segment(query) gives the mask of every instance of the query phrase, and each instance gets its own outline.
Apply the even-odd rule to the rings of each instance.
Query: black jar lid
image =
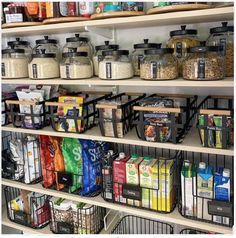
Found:
[[[69,49],[69,52],[62,53],[63,58],[68,58],[81,56],[86,57],[88,56],[88,52],[79,52],[75,51],[78,49],[74,48],[72,49],[74,50]]]
[[[56,56],[56,54],[52,53],[44,53],[47,51],[44,49],[40,49],[42,50],[36,50],[36,53],[34,54],[32,54],[32,58],[55,58]]]
[[[129,51],[127,50],[105,50],[107,51],[103,51],[102,54],[104,56],[113,55],[114,56],[127,55],[128,56],[129,55]]]
[[[220,27],[211,28],[210,30],[210,34],[218,33],[229,32],[227,31],[234,32],[234,26],[227,26],[228,22],[222,22],[222,26]]]
[[[75,34],[75,37],[66,38],[66,42],[77,42],[81,41],[83,42],[87,42],[90,40],[86,37],[79,37],[79,34]]]
[[[165,54],[170,54],[168,53],[172,54],[174,51],[174,49],[172,48],[161,48],[159,49],[153,49],[145,50],[144,53],[146,55],[150,55]]]
[[[4,49],[2,50],[2,54],[6,54],[17,53],[25,53],[25,50],[23,49],[16,49],[13,48],[9,49]]]
[[[10,41],[6,44],[8,44],[8,46],[12,46],[21,45],[28,46],[31,44],[27,41],[21,41],[20,38],[16,38],[16,41]]]
[[[114,50],[118,50],[119,49],[119,45],[114,44],[112,45],[109,44],[109,41],[105,41],[104,43],[106,44],[104,45],[95,46],[95,49],[96,51],[101,50],[107,50],[111,49]]]
[[[48,36],[44,36],[44,39],[42,39],[36,40],[36,44],[46,44],[50,43],[52,44],[56,44],[59,42],[55,39],[49,39],[49,37]]]
[[[157,49],[161,48],[161,43],[148,43],[149,40],[148,39],[144,39],[144,43],[134,44],[134,49],[150,48],[155,48]]]
[[[197,30],[193,29],[186,29],[186,25],[181,25],[181,30],[177,30],[173,31],[170,32],[170,37],[171,37],[179,35],[197,35]]]
[[[201,41],[203,42],[200,42],[200,46],[192,47],[187,49],[187,53],[199,53],[214,52],[218,52],[222,50],[223,49],[222,46],[206,46],[206,42],[205,41]]]

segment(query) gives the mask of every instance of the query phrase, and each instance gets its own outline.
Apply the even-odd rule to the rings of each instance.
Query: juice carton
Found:
[[[126,183],[128,184],[139,185],[139,164],[142,162],[143,158],[141,157],[139,157],[135,154],[134,153],[128,161],[127,160],[126,167]],[[129,199],[128,200],[128,204],[137,206],[141,206],[141,202],[137,200]]]
[[[208,201],[213,198],[213,178],[212,167],[208,166],[207,168],[205,162],[201,162],[200,161],[199,166],[197,173],[197,217],[201,219],[205,219],[210,220],[212,219],[212,216],[208,214]],[[206,198],[210,198],[211,199],[206,199]]]
[[[196,197],[192,195],[196,195],[196,168],[194,164],[189,164],[191,163],[187,160],[185,160],[181,169],[181,184],[182,204],[182,213],[183,215],[192,216],[196,216],[196,208],[197,204],[196,201]]]
[[[140,185],[142,188],[142,207],[151,208],[152,208],[153,204],[152,203],[152,197],[153,189],[152,191],[154,179],[153,169],[157,164],[157,159],[153,159],[147,156],[146,156],[142,162],[140,163],[139,168],[140,181]]]
[[[114,160],[113,163],[113,188],[114,198],[116,202],[125,203],[127,203],[127,199],[122,196],[122,184],[126,183],[126,163],[130,158],[130,156],[127,156],[123,153],[119,153],[119,157]]]
[[[162,164],[160,172],[161,188],[161,203],[162,211],[170,212],[171,209],[176,195],[175,192],[173,184],[174,182],[174,174],[176,166],[175,161],[173,160],[164,160]]]

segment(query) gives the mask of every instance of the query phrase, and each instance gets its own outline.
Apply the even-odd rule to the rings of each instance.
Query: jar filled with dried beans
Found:
[[[233,76],[234,68],[234,28],[233,26],[229,26],[228,27],[227,22],[222,22],[222,26],[213,28],[210,29],[210,35],[207,41],[207,45],[210,46],[221,46],[222,48],[221,54],[225,59],[225,76],[228,77]]]
[[[171,48],[160,48],[162,49],[157,49],[145,50],[144,53],[145,55],[140,65],[140,78],[146,80],[168,80],[177,78],[178,74],[177,61],[175,57],[173,55],[174,50]]]

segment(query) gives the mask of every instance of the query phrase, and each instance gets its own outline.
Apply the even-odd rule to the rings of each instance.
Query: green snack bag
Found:
[[[215,134],[216,138],[216,142],[215,140],[216,144],[215,143],[216,148],[217,148],[221,149],[222,147],[222,128],[221,130],[222,126],[222,116],[214,116],[213,118],[215,126],[216,126],[216,132],[215,130],[216,136]]]
[[[69,173],[72,173],[72,186],[69,187],[69,192],[74,192],[79,189],[81,188],[82,182],[82,149],[79,140],[75,138],[64,138],[62,144],[62,151],[64,159],[65,165],[65,171]]]
[[[204,126],[204,115],[199,115],[198,120],[199,126]],[[204,145],[205,147],[204,142],[204,132],[205,130],[204,129],[200,129],[200,134],[203,147]]]

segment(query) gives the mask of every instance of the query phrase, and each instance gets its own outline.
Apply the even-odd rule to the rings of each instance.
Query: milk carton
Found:
[[[212,219],[212,215],[209,215],[208,212],[208,201],[210,201],[213,197],[213,178],[212,167],[208,166],[207,168],[206,165],[204,162],[200,162],[199,165],[197,173],[197,217],[201,219],[211,220]],[[209,198],[211,199],[206,199]]]
[[[170,212],[172,208],[173,203],[175,198],[175,192],[173,184],[174,180],[174,175],[175,165],[176,165],[174,160],[164,160],[162,164],[160,172],[161,186],[161,203],[162,211]]]
[[[191,163],[187,160],[185,160],[182,167],[181,172],[181,184],[182,204],[182,214],[188,216],[196,216],[196,208],[197,204],[196,201],[196,197],[192,195],[196,195],[196,168],[194,164],[189,164]]]
[[[143,158],[141,157],[139,157],[135,154],[133,154],[130,159],[126,162],[126,183],[129,184],[135,185],[139,185],[139,164],[142,162]],[[141,206],[141,202],[138,200],[128,199],[128,204],[137,206]]]
[[[153,188],[154,177],[153,170],[155,169],[153,168],[157,166],[157,159],[153,159],[147,156],[146,156],[142,162],[140,163],[139,168],[140,181],[140,185],[142,188],[142,207],[149,208],[151,208],[152,210],[153,205],[152,200],[152,196],[153,192],[152,188]]]
[[[127,203],[127,199],[122,196],[122,184],[126,183],[126,163],[130,158],[130,156],[126,156],[124,153],[120,153],[118,158],[116,158],[113,162],[113,183],[114,181],[113,188],[114,198],[116,202],[125,203]]]

